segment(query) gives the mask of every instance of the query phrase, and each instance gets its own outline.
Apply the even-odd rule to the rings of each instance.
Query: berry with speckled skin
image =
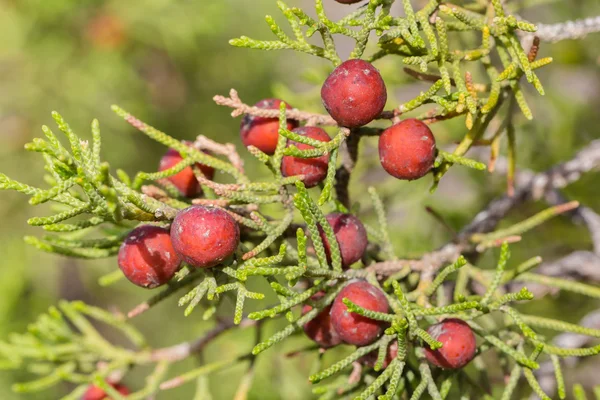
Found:
[[[464,367],[474,358],[476,351],[476,340],[472,330],[466,322],[460,319],[451,318],[453,319],[446,319],[439,323],[429,327],[427,331],[434,339],[442,343],[443,347],[433,350],[426,346],[425,351],[426,359],[432,364],[439,367],[447,369],[459,369]]]
[[[179,191],[184,197],[196,197],[202,193],[201,187],[194,174],[192,167],[188,166],[178,173],[167,178]],[[165,155],[161,158],[159,166],[159,172],[173,167],[183,160],[183,159],[179,152],[173,149],[169,149]],[[215,172],[213,168],[199,163],[195,164],[200,169],[207,179],[212,179]],[[185,143],[191,146],[193,143],[185,141]]]
[[[302,327],[307,336],[315,342],[322,348],[331,348],[341,343],[341,340],[338,334],[332,326],[330,316],[331,305],[324,308],[315,318],[308,322]],[[302,309],[302,315],[304,315],[313,309],[311,305],[304,305]],[[319,292],[310,298],[315,301],[323,297],[326,294],[323,292]]]
[[[434,136],[428,126],[421,121],[416,119],[406,119],[385,130],[379,138],[379,149],[380,161],[384,169],[391,175],[399,179],[408,180],[412,180],[420,178],[427,174],[433,167],[436,155],[436,144]]]
[[[240,134],[242,142],[246,146],[252,145],[268,155],[274,155],[278,140],[279,119],[275,118],[268,118],[249,115],[245,115],[242,120],[240,128]],[[253,106],[263,109],[279,109],[282,100],[278,99],[263,99]],[[291,130],[299,126],[296,120],[287,119],[287,129]],[[290,110],[293,108],[286,103],[286,109]]]
[[[349,284],[343,288],[334,301],[331,310],[331,320],[334,328],[344,342],[350,344],[358,346],[364,346],[373,343],[381,334],[385,326],[385,322],[370,319],[348,311],[347,306],[343,303],[343,299],[347,298],[355,304],[369,310],[380,312],[388,312],[388,303],[386,297],[379,289],[364,281],[357,281]]]
[[[88,389],[84,394],[81,400],[110,400],[106,393],[99,387],[94,385],[90,385]],[[131,393],[126,386],[119,384],[110,384],[116,391],[125,397]]]
[[[322,101],[329,114],[340,125],[350,128],[359,127],[367,124],[381,114],[387,101],[387,93],[385,84],[378,70],[365,60],[352,59],[341,64],[329,75],[322,87],[321,92]]]
[[[119,267],[129,281],[139,286],[147,288],[154,288],[166,283],[172,278],[179,267],[181,261],[172,244],[169,230],[161,227],[150,225],[143,225],[136,228],[128,234],[121,246],[118,255],[118,263]]]
[[[329,158],[328,154],[323,156],[312,158],[299,158],[291,156],[284,156],[281,165],[281,171],[283,176],[287,177],[299,175],[304,175],[303,182],[307,188],[313,187],[325,179],[327,173]],[[293,132],[313,139],[325,142],[329,142],[331,137],[321,128],[311,126],[309,127],[305,126],[293,130]],[[292,141],[288,141],[288,145],[294,145],[300,150],[307,150],[314,148],[309,145]]]
[[[356,216],[350,214],[332,213],[325,216],[333,230],[340,250],[342,261],[342,267],[347,268],[361,259],[367,247],[368,241],[366,230],[361,222]],[[330,246],[324,231],[319,227],[320,235],[324,245],[326,254],[329,262],[331,262],[330,253]]]
[[[225,210],[198,205],[194,205],[183,210],[177,214],[171,226],[171,239],[175,250],[186,263],[199,268],[207,268],[217,265],[234,253],[240,241],[240,233],[238,224]]]
[[[396,358],[398,353],[398,345],[397,341],[393,341],[388,347],[386,356],[383,363],[382,368],[383,369],[387,368],[394,358]],[[376,363],[378,355],[378,350],[375,350],[361,357],[358,361],[362,364],[367,367],[373,368]]]

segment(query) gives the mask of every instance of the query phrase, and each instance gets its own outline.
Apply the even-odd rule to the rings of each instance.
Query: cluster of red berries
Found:
[[[239,243],[240,237],[239,227],[236,221],[226,212],[221,209],[197,205],[193,205],[179,212],[169,229],[151,225],[142,225],[131,231],[121,246],[118,256],[118,263],[125,276],[133,283],[139,286],[147,288],[154,288],[168,282],[174,276],[183,260],[193,267],[202,268],[209,268],[221,263],[234,253]]]
[[[118,256],[118,263],[125,276],[134,284],[147,288],[155,288],[168,282],[178,270],[182,261],[197,268],[209,268],[221,263],[235,252],[240,240],[240,233],[238,224],[229,214],[221,209],[194,205],[179,212],[169,229],[153,225],[141,225],[130,232],[122,244]],[[325,216],[333,231],[340,250],[343,268],[347,268],[361,259],[367,247],[368,241],[366,231],[359,219],[349,214],[333,213]],[[322,229],[321,235],[328,258],[330,257],[330,245]]]
[[[371,319],[349,311],[342,299],[347,299],[364,309],[384,313],[388,312],[388,302],[382,291],[365,281],[357,281],[348,283],[336,297],[331,305],[326,307],[313,319],[303,326],[306,335],[323,348],[330,348],[343,343],[358,346],[365,346],[371,344],[379,338],[386,326],[384,322]],[[441,348],[434,350],[426,346],[425,351],[426,359],[433,365],[447,369],[459,369],[465,366],[474,358],[476,351],[476,342],[474,334],[467,323],[459,319],[447,319],[428,328],[428,333],[435,339],[443,344]],[[388,348],[387,354],[383,364],[385,369],[396,356],[398,351],[398,343],[393,341]],[[366,366],[374,367],[377,356],[374,352],[362,357],[360,361]],[[303,315],[307,313],[313,308],[306,304],[302,310]],[[324,296],[322,292],[314,296],[311,300],[317,300]]]
[[[321,93],[323,104],[333,119],[341,126],[355,128],[368,124],[382,113],[387,99],[387,92],[385,84],[379,72],[369,63],[363,60],[354,59],[344,62],[333,71],[322,86]],[[383,132],[379,140],[379,151],[381,164],[387,172],[398,179],[411,180],[420,178],[429,172],[433,166],[436,153],[435,140],[430,129],[422,121],[415,119],[408,119],[394,125]],[[344,3],[352,3],[357,1],[344,1]]]
[[[118,255],[118,263],[125,276],[134,284],[147,288],[154,288],[164,284],[171,280],[183,261],[192,266],[199,268],[209,268],[221,263],[235,252],[240,240],[239,225],[225,210],[198,205],[194,205],[178,213],[169,229],[154,225],[142,225],[131,231],[123,242]],[[357,217],[347,214],[333,213],[326,217],[334,232],[340,249],[343,267],[347,268],[361,258],[367,246],[367,235],[364,227]],[[254,145],[272,153],[276,148],[278,123],[267,118],[247,117],[242,124],[244,143]],[[282,162],[282,170],[285,176],[304,175],[306,186],[314,186],[324,178],[327,168],[327,156],[309,160],[285,156]],[[191,166],[168,178],[184,197],[194,197],[201,194],[201,188]],[[177,151],[170,149],[161,160],[159,170],[163,171],[176,165],[184,159]],[[323,130],[313,127],[295,128],[296,133],[319,140],[328,141],[329,137]],[[205,165],[196,164],[207,179],[212,179],[215,170]],[[265,100],[257,106],[277,108],[280,100]],[[320,231],[328,258],[330,258],[330,245],[324,233]],[[309,146],[292,142],[302,150]],[[287,127],[293,127],[294,123],[290,122]]]
[[[152,225],[141,226],[132,231],[121,247],[119,254],[119,265],[129,280],[138,285],[149,288],[160,286],[172,278],[182,261],[199,268],[213,267],[233,254],[239,242],[239,229],[237,223],[223,210],[193,205],[179,214],[175,219],[170,230]],[[356,59],[343,62],[329,76],[322,86],[321,94],[324,106],[332,117],[341,126],[356,128],[367,124],[380,115],[387,100],[386,86],[379,72],[368,62]],[[380,161],[386,171],[397,178],[410,180],[420,178],[431,170],[435,157],[435,140],[429,128],[419,120],[409,118],[383,131],[379,140]],[[336,213],[326,217],[334,230],[340,248],[343,266],[346,268],[362,258],[367,242],[365,229],[356,217]],[[278,119],[247,115],[242,120],[240,131],[242,142],[247,146],[251,145],[271,156],[276,150],[278,139]],[[328,167],[329,155],[312,158],[282,157],[281,172],[285,177],[302,175],[305,187],[314,187],[325,179]],[[201,188],[192,167],[188,166],[168,179],[184,197],[195,197],[201,194]],[[310,126],[299,127],[297,121],[288,120],[286,128],[299,135],[323,142],[331,141],[329,135],[321,128]],[[161,160],[158,170],[163,171],[173,167],[183,160],[181,153],[170,149]],[[281,103],[279,99],[264,99],[254,106],[263,109],[278,109]],[[212,179],[215,172],[213,168],[199,163],[195,165],[207,179]],[[313,146],[289,140],[288,146],[294,145],[300,150],[308,150]],[[328,258],[330,258],[330,246],[321,230]]]
[[[324,106],[333,119],[341,126],[349,128],[357,128],[369,123],[381,115],[387,100],[387,92],[385,84],[378,70],[365,60],[353,59],[342,63],[331,73],[322,86],[321,95]],[[384,169],[391,175],[399,179],[408,180],[418,179],[425,175],[432,169],[436,155],[436,145],[434,136],[428,126],[418,119],[406,119],[392,126],[382,133],[379,140],[380,161]],[[274,154],[278,139],[278,119],[246,115],[242,121],[240,131],[242,142],[247,146],[252,145],[268,155]],[[285,156],[282,162],[282,174],[286,176],[303,175],[306,187],[313,187],[325,179],[329,159],[327,155],[314,158],[300,158]],[[287,129],[293,132],[320,141],[327,142],[331,139],[323,129],[316,127],[299,127],[296,121],[288,120]],[[266,99],[259,102],[254,106],[263,109],[279,109],[281,99]],[[312,149],[312,146],[289,141],[288,145],[295,145],[301,150]],[[339,1],[349,4],[357,1]]]
[[[209,268],[220,264],[234,253],[239,244],[240,234],[238,223],[223,209],[195,205],[179,212],[169,229],[153,225],[144,225],[132,230],[121,246],[118,258],[119,266],[127,278],[136,285],[151,288],[167,283],[177,271],[182,261],[197,268]],[[361,60],[348,60],[337,67],[324,83],[321,90],[322,101],[329,114],[339,125],[351,129],[366,125],[381,115],[387,100],[386,86],[379,72],[368,62]],[[305,333],[324,349],[343,343],[362,347],[373,343],[383,332],[385,323],[349,312],[342,299],[347,299],[359,306],[372,311],[388,312],[387,298],[379,289],[364,281],[355,281],[345,286],[332,303],[304,326]],[[379,138],[380,163],[387,172],[398,179],[411,180],[420,178],[432,169],[436,153],[435,139],[427,125],[416,119],[406,119],[386,129]],[[475,337],[465,321],[450,319],[430,327],[428,332],[445,346],[437,350],[425,349],[426,358],[433,364],[445,368],[461,368],[475,356]],[[343,268],[348,268],[362,258],[368,243],[366,231],[359,219],[349,214],[331,213],[326,218],[334,233],[340,252]],[[242,120],[240,131],[242,142],[247,146],[253,146],[268,155],[275,154],[279,137],[279,119],[247,115]],[[312,158],[282,157],[281,174],[286,177],[302,175],[305,187],[314,187],[326,178],[329,159],[328,155]],[[201,188],[191,166],[168,178],[184,197],[195,197],[201,194]],[[323,142],[331,141],[324,129],[312,126],[300,127],[297,121],[289,119],[286,128],[299,135]],[[161,160],[159,170],[163,171],[173,167],[183,160],[182,154],[170,149]],[[279,109],[281,99],[264,99],[254,106],[263,109]],[[329,263],[331,261],[331,246],[321,226],[320,233]],[[213,179],[215,170],[203,164],[195,164],[207,179]],[[385,365],[397,354],[397,343],[391,343]],[[300,150],[313,149],[310,145],[289,140],[288,146],[294,145]],[[367,355],[362,360],[367,365],[374,364],[373,355]],[[336,0],[341,3],[352,4],[361,0]],[[313,308],[307,304],[302,311],[306,314]],[[317,301],[325,293],[318,293],[312,300]]]

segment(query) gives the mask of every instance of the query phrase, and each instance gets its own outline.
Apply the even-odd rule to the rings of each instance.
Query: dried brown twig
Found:
[[[245,114],[268,118],[278,118],[280,110],[264,109],[247,105],[240,99],[236,90],[235,89],[231,89],[228,97],[218,95],[213,97],[216,104],[229,107],[234,109],[231,114],[234,118]],[[336,121],[328,115],[305,112],[297,109],[293,109],[285,111],[288,118],[300,121],[309,121],[314,125],[337,126]]]
[[[213,101],[218,105],[229,107],[235,109],[231,112],[232,117],[238,117],[245,114],[255,116],[267,118],[278,118],[280,110],[274,109],[265,109],[252,106],[244,103],[239,97],[238,93],[235,89],[231,89],[228,97],[217,95],[213,97]],[[286,110],[286,118],[301,121],[306,121],[307,125],[338,126],[337,122],[329,115],[307,112],[296,109]],[[396,109],[391,111],[384,111],[375,119],[393,119],[399,114]]]

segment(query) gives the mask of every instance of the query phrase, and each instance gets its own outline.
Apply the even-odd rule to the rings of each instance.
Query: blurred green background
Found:
[[[220,141],[238,141],[239,120],[230,118],[228,109],[216,107],[211,98],[236,87],[242,99],[251,104],[267,96],[280,96],[295,106],[322,112],[318,97],[319,83],[329,68],[323,61],[287,52],[259,52],[229,47],[227,40],[240,34],[268,39],[271,34],[263,19],[266,13],[279,17],[275,1],[207,0],[87,1],[63,0],[0,0],[0,171],[27,184],[43,185],[41,156],[24,152],[23,145],[41,134],[40,125],[53,123],[49,111],[58,110],[81,137],[88,137],[91,119],[99,118],[105,143],[101,155],[115,168],[120,167],[132,174],[139,170],[153,171],[165,149],[133,130],[110,111],[110,104],[118,104],[152,125],[180,139],[192,139],[200,133]],[[122,281],[109,288],[99,288],[98,277],[117,268],[114,258],[98,262],[75,261],[34,251],[22,242],[23,235],[42,233],[26,225],[27,218],[46,213],[48,209],[30,207],[22,195],[4,191],[0,195],[0,337],[25,329],[28,322],[62,297],[126,311],[151,295]],[[583,40],[542,45],[540,56],[553,56],[556,62],[539,73],[548,95],[541,99],[531,89],[526,92],[536,119],[518,126],[519,166],[539,171],[568,158],[588,142],[600,136],[600,34]],[[434,195],[428,193],[429,182],[406,183],[388,179],[378,164],[374,138],[362,143],[358,172],[352,180],[354,199],[361,201],[366,184],[376,184],[386,197],[397,254],[408,256],[431,250],[451,237],[424,209],[427,204],[442,214],[456,230],[462,228],[490,199],[504,191],[504,178],[453,168]],[[285,359],[284,352],[307,345],[307,340],[297,336],[260,357],[250,399],[311,399],[307,377],[316,355]],[[513,246],[514,263],[537,254],[551,260],[577,249],[591,248],[586,230],[561,217],[530,233],[522,242]],[[134,321],[156,348],[195,338],[212,326],[196,312],[186,319],[173,298]],[[599,0],[521,1],[510,3],[535,5],[521,15],[534,22],[550,23],[600,14]],[[425,86],[402,77],[400,58],[383,60],[377,64],[388,83],[391,107],[409,99]],[[574,321],[600,304],[585,299],[561,297],[544,302],[546,313]],[[244,331],[226,335],[205,350],[205,361],[250,350],[253,334]],[[600,212],[600,188],[597,175],[589,175],[565,191],[567,195]],[[38,395],[13,395],[10,384],[27,379],[27,372],[1,372],[0,377],[0,399],[57,399],[67,388]],[[231,399],[243,368],[212,375],[209,381],[215,399]],[[462,120],[435,125],[437,142],[448,145],[462,136],[465,130]],[[194,388],[189,386],[157,395],[159,399],[191,399]],[[545,204],[529,204],[510,214],[513,222],[541,210]],[[133,388],[140,385],[146,371],[136,371],[124,380]],[[247,168],[252,176],[269,176],[247,157]],[[368,202],[362,202],[359,214],[367,220],[372,218]],[[184,372],[200,360],[187,360],[171,373]],[[311,1],[288,0],[312,11]],[[332,4],[332,16],[348,10]],[[277,323],[269,323],[266,332],[276,329]],[[492,254],[481,261],[492,265]]]

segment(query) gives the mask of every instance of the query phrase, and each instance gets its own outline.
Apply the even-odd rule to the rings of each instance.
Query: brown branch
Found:
[[[404,67],[403,70],[405,73],[416,79],[423,81],[430,82],[434,83],[443,78],[440,77],[442,76],[437,75],[424,73],[410,68],[408,67]],[[456,86],[454,79],[450,80],[452,86]]]
[[[516,206],[530,200],[538,200],[554,190],[563,188],[579,179],[585,173],[600,168],[600,140],[594,140],[576,154],[574,158],[558,165],[545,172],[537,173],[522,170],[515,179],[515,192],[513,197],[505,195],[490,202],[486,208],[477,214],[471,223],[461,231],[462,241],[474,233],[482,233],[491,232],[506,214]]]
[[[127,317],[131,319],[145,312],[158,303],[168,298],[178,290],[188,285],[193,284],[195,280],[200,278],[203,276],[201,270],[194,270],[182,279],[176,282],[169,283],[167,288],[143,302],[139,304],[127,313]]]
[[[593,253],[588,251],[579,250],[553,261],[544,263],[537,268],[537,273],[548,276],[559,277],[568,280],[582,281],[590,283],[596,283],[600,282],[600,257]],[[508,291],[518,291],[525,287],[534,294],[535,298],[540,298],[548,294],[555,295],[560,289],[533,282],[527,282],[527,284],[519,282],[512,282],[506,285]]]
[[[585,224],[591,235],[594,252],[600,256],[600,215],[585,205],[581,205],[565,214],[575,222]],[[549,189],[544,191],[543,196],[544,200],[549,204],[554,206],[567,203],[569,200],[557,189]],[[591,168],[589,165],[583,169],[598,169],[598,155],[593,155],[594,152],[600,151],[600,146],[596,140],[589,145],[588,149],[596,148],[582,158],[580,164],[591,163]],[[530,170],[520,169],[516,174],[516,180],[519,182],[530,182],[536,174]],[[496,172],[502,174],[507,174],[508,168],[508,163],[507,159],[503,157],[498,157]],[[478,149],[472,153],[473,158],[483,160],[486,156],[483,149]],[[540,199],[537,196],[535,200]]]
[[[218,95],[213,97],[216,104],[229,107],[234,109],[231,114],[234,118],[245,114],[266,118],[278,118],[280,111],[276,109],[265,109],[247,105],[240,99],[236,90],[235,89],[231,89],[228,97]],[[307,112],[296,109],[286,110],[286,118],[302,121],[309,121],[315,125],[337,126],[337,122],[328,115],[325,115]]]
[[[358,158],[358,147],[361,136],[352,132],[344,142],[340,148],[340,153],[342,161],[342,165],[337,169],[336,173],[335,188],[338,199],[345,207],[350,208],[349,185],[350,177]]]
[[[426,115],[422,120],[425,124],[430,125],[439,122],[455,118],[466,114],[467,110],[460,112],[454,111],[443,114],[439,113],[439,110],[435,109]]]
[[[419,259],[408,259],[380,262],[373,264],[366,269],[369,272],[373,272],[380,276],[389,276],[402,270],[406,265],[410,266],[412,270],[422,272],[427,271],[436,270],[446,264],[454,261],[465,251],[473,247],[466,244],[449,243],[439,249],[426,254]]]
[[[231,114],[233,118],[246,114],[266,118],[278,118],[280,113],[279,109],[265,109],[248,105],[243,102],[235,89],[231,89],[228,97],[217,95],[213,97],[213,101],[218,105],[229,107],[234,109]],[[308,112],[295,109],[285,110],[287,118],[299,121],[305,121],[310,125],[333,126],[338,126],[337,122],[329,115]],[[395,118],[399,113],[396,109],[391,111],[384,111],[375,119],[385,119],[387,120]]]
[[[461,230],[456,241],[447,244],[439,249],[426,254],[419,259],[408,259],[375,263],[368,267],[367,271],[375,273],[380,276],[389,276],[401,270],[404,266],[408,265],[415,271],[430,273],[455,260],[460,254],[476,252],[476,248],[470,241],[471,236],[476,233],[488,233],[493,231],[501,220],[507,215],[510,210],[526,201],[539,199],[578,180],[585,173],[600,168],[600,140],[594,140],[576,154],[572,159],[541,173],[535,173],[527,171],[520,171],[516,178],[515,195],[511,196],[505,195],[490,202],[487,207],[478,213],[474,218],[471,223]],[[596,238],[600,237],[600,230],[595,228],[593,235]],[[594,226],[600,226],[600,217],[594,218]],[[497,168],[504,167],[500,159]]]
[[[230,320],[222,320],[212,329],[199,338],[193,341],[181,343],[176,345],[164,348],[152,350],[148,359],[153,362],[163,361],[174,362],[182,360],[190,356],[203,350],[207,345],[218,337],[223,333],[235,327],[243,328],[255,326],[258,322],[256,321],[248,319],[243,319],[240,324],[236,325]]]
[[[545,275],[568,278],[573,278],[577,280],[589,282],[600,282],[600,256],[589,251],[581,251],[573,252],[566,256],[552,262],[546,263],[538,268],[538,272]]]

